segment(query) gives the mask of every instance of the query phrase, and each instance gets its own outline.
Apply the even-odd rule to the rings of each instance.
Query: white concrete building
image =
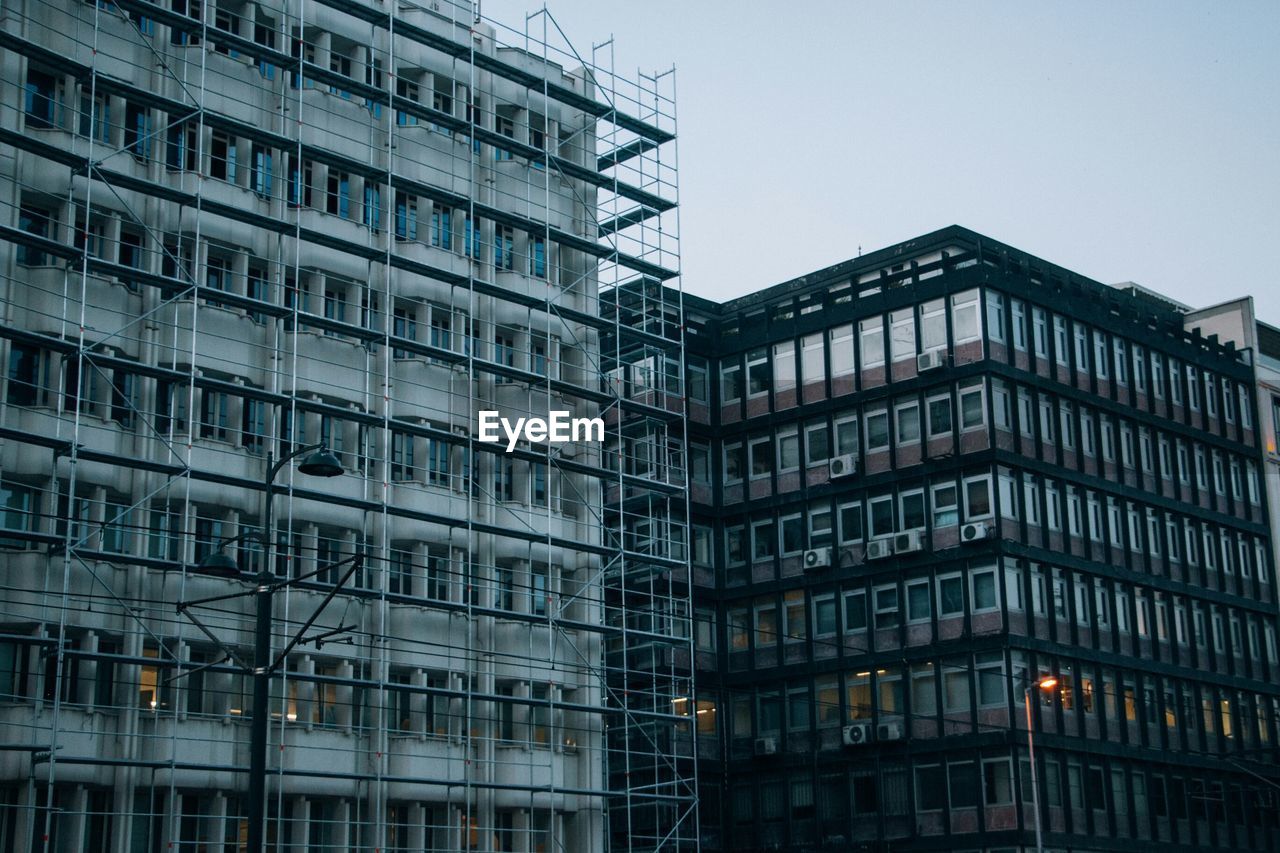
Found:
[[[254,622],[254,579],[269,560],[280,585],[274,597],[266,786],[266,850],[598,850],[610,833],[638,850],[677,847],[695,831],[629,821],[632,809],[692,810],[692,771],[661,753],[689,729],[678,698],[688,695],[687,648],[660,667],[609,672],[604,652],[657,641],[688,647],[688,583],[615,591],[638,565],[687,578],[679,447],[658,476],[637,476],[622,429],[639,417],[682,442],[682,408],[603,383],[602,336],[680,355],[678,345],[648,320],[680,308],[659,300],[622,313],[600,307],[631,280],[673,281],[678,267],[671,85],[661,74],[626,83],[556,47],[546,11],[526,21],[524,35],[474,17],[471,4],[272,0],[249,2],[18,0],[0,12],[0,346],[0,512],[0,849],[73,851],[246,850]],[[474,441],[479,409],[511,416],[608,413],[608,444],[504,447]],[[273,460],[313,444],[335,454],[342,473],[320,481],[294,459],[274,479],[271,557],[264,556],[264,480]],[[641,494],[663,533],[637,545],[629,501]],[[235,560],[231,574],[209,570],[219,552]],[[307,624],[350,568],[333,601]]]

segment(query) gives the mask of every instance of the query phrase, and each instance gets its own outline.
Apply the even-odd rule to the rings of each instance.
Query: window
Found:
[[[956,294],[951,297],[952,323],[952,331],[954,342],[957,346],[980,338],[981,328],[978,303],[979,293],[977,288],[960,294]]]
[[[1033,322],[1033,342],[1035,355],[1040,358],[1048,358],[1047,318],[1045,310],[1034,306],[1032,310]]]
[[[803,384],[820,383],[825,380],[825,368],[823,340],[823,335],[820,333],[807,336],[802,339],[801,376]]]
[[[948,434],[952,431],[952,409],[950,396],[944,395],[929,398],[926,402],[928,437],[932,438]]]
[[[974,612],[993,610],[998,607],[998,592],[996,576],[994,569],[975,571],[972,575],[972,586],[971,591],[973,608]]]
[[[771,560],[775,554],[776,541],[775,526],[771,520],[753,522],[751,526],[752,536],[752,558],[756,561]]]
[[[891,535],[896,532],[893,516],[893,500],[892,495],[883,495],[871,499],[869,503],[870,511],[870,534],[872,538]]]
[[[722,364],[721,373],[721,403],[730,403],[741,399],[743,389],[742,384],[742,370],[740,364],[734,363]]]
[[[865,592],[861,591],[847,592],[844,597],[845,627],[845,632],[861,631],[866,629],[868,623],[867,604],[867,597]]]
[[[800,466],[800,459],[799,436],[797,430],[791,429],[784,432],[780,432],[778,436],[778,469],[780,473],[798,470]]]
[[[796,348],[795,341],[785,341],[773,344],[773,392],[789,391],[796,386]]]
[[[32,488],[11,482],[0,482],[0,528],[6,531],[27,532],[35,531],[37,525],[36,507],[37,503],[37,492]],[[25,540],[0,536],[0,548],[25,548],[29,545]]]
[[[874,593],[875,616],[876,620],[875,625],[877,629],[895,627],[898,622],[899,600],[899,591],[896,585],[876,587]]]
[[[961,430],[979,429],[985,425],[985,410],[983,394],[983,385],[981,380],[967,382],[961,386],[959,394],[961,417]]]
[[[770,389],[770,379],[767,350],[763,349],[757,349],[748,353],[747,359],[748,397],[757,397],[768,393]]]
[[[924,492],[921,488],[901,493],[899,497],[900,530],[923,530],[925,526],[925,513]]]
[[[813,605],[814,613],[813,619],[815,636],[830,636],[835,634],[837,630],[837,615],[835,599],[833,595],[826,595],[822,596],[815,596]]]
[[[838,509],[839,540],[841,544],[849,544],[863,541],[864,536],[862,506],[861,502],[841,504]]]
[[[830,459],[829,432],[826,422],[812,422],[805,427],[806,462],[808,466],[812,466],[826,463]]]
[[[895,418],[897,430],[897,441],[899,445],[903,444],[918,443],[920,436],[920,414],[918,402],[911,402],[895,406]]]
[[[939,299],[925,303],[921,307],[921,351],[926,352],[944,349],[947,344],[947,336],[945,310],[945,300]]]
[[[931,617],[932,613],[929,590],[929,584],[927,580],[908,582],[906,586],[907,604],[907,617],[909,622],[927,622]]]
[[[892,312],[890,316],[891,350],[891,358],[895,362],[913,358],[916,353],[914,308],[908,308],[898,311]]]
[[[337,170],[331,170],[328,175],[326,191],[326,212],[346,219],[350,219],[350,179],[347,173]]]
[[[850,323],[831,329],[829,333],[830,337],[829,344],[830,372],[833,377],[844,376],[852,373],[854,368],[853,337],[853,327]]]
[[[878,316],[861,320],[859,324],[860,336],[860,349],[861,367],[863,370],[885,364],[885,347],[883,317]]]
[[[1001,293],[988,290],[986,294],[987,308],[987,316],[986,320],[989,339],[994,342],[1005,343],[1005,323],[1004,298]]]
[[[964,479],[965,503],[965,518],[969,521],[992,517],[992,512],[989,475],[977,476]]]
[[[767,437],[751,440],[748,445],[748,450],[750,459],[751,479],[768,478],[773,472],[773,451],[772,440]]]
[[[933,515],[932,520],[934,529],[956,525],[958,521],[958,489],[953,482],[932,486],[931,493]]]
[[[879,409],[874,411],[869,411],[865,416],[866,423],[867,451],[869,453],[888,449],[889,443],[889,426],[888,413],[886,409]]]
[[[984,760],[982,765],[983,771],[983,781],[984,801],[987,806],[1012,803],[1011,767],[1007,758]]]
[[[1025,314],[1025,304],[1019,300],[1014,299],[1010,301],[1013,331],[1013,343],[1016,350],[1023,351],[1027,349]]]
[[[782,554],[785,556],[797,554],[804,550],[804,528],[801,514],[783,517],[780,522],[782,546]]]
[[[962,615],[964,608],[964,595],[962,579],[959,573],[939,578],[937,582],[938,587],[939,617],[949,617]]]

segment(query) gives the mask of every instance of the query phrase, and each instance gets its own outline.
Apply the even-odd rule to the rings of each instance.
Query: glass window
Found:
[[[894,362],[913,358],[916,352],[914,309],[909,308],[893,312],[890,316],[891,336],[891,355]]]
[[[948,434],[952,431],[952,410],[951,399],[949,395],[945,395],[929,398],[926,403],[928,420],[928,434],[930,438]]]
[[[889,444],[889,432],[888,411],[883,409],[866,413],[867,452],[873,452],[887,449]]]
[[[995,570],[982,570],[972,574],[972,596],[974,612],[995,609],[998,605],[998,594]]]
[[[799,435],[796,430],[792,429],[784,432],[780,432],[778,438],[778,471],[783,472],[798,470],[800,463]]]
[[[939,615],[945,617],[961,615],[964,609],[964,598],[962,577],[958,574],[938,578]]]
[[[947,343],[946,333],[945,300],[939,299],[924,303],[921,307],[921,350],[926,352],[945,348]]]
[[[892,535],[895,531],[893,516],[893,503],[892,496],[886,495],[870,499],[870,533],[872,537]]]
[[[899,444],[917,443],[920,438],[920,418],[919,405],[914,402],[902,404],[895,408],[895,414],[897,429],[897,439]]]
[[[908,622],[921,622],[928,621],[931,617],[931,609],[928,580],[908,583],[906,588],[907,596],[907,608]]]
[[[768,393],[770,389],[770,377],[767,350],[762,348],[749,352],[747,358],[748,396],[755,397]]]
[[[932,486],[931,495],[933,507],[933,525],[935,529],[954,525],[958,523],[958,489],[953,482]]]
[[[774,390],[780,392],[794,388],[796,384],[796,374],[795,345],[794,341],[786,341],[773,345],[773,368]]]
[[[952,315],[952,332],[955,344],[959,345],[980,338],[981,328],[978,303],[979,293],[977,288],[960,294],[956,294],[951,297]]]
[[[862,507],[861,502],[841,504],[838,511],[839,536],[841,544],[848,544],[862,541],[864,537]]]
[[[822,334],[818,333],[806,336],[802,340],[802,359],[801,363],[802,381],[807,384],[824,382],[825,376],[825,357]]]
[[[901,530],[923,529],[925,525],[925,514],[924,493],[922,489],[917,489],[900,494],[899,506],[901,521]]]
[[[809,466],[826,463],[830,457],[829,431],[826,421],[809,423],[805,428],[806,460]]]
[[[991,517],[992,513],[990,487],[990,478],[987,474],[982,476],[968,478],[964,481],[965,497],[965,516],[967,520],[973,520]]]
[[[879,316],[860,320],[860,346],[861,368],[866,369],[885,364],[885,355],[883,317]]]
[[[865,630],[867,626],[867,603],[865,591],[855,591],[846,593],[844,597],[845,631],[858,631]]]
[[[850,323],[833,328],[829,332],[830,369],[832,377],[847,375],[853,372],[854,365],[853,342],[853,327]]]

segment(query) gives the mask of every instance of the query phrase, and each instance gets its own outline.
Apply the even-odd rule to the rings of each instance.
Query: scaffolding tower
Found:
[[[242,850],[246,844],[254,581],[265,567],[280,581],[271,614],[271,652],[281,660],[271,685],[265,842],[271,850],[666,850],[696,847],[674,73],[618,75],[610,42],[579,55],[545,7],[512,29],[448,0],[89,0],[17,0],[0,11],[0,352],[0,513],[0,850]],[[510,418],[562,411],[605,420],[604,442],[494,444],[478,441],[477,414],[491,408]],[[316,444],[336,455],[343,473],[322,483],[291,464],[264,481],[273,461]]]

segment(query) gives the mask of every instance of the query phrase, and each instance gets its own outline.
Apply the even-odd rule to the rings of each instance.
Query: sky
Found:
[[[1131,280],[1196,307],[1253,294],[1260,320],[1280,324],[1280,49],[1280,2],[993,2],[757,2],[753,0],[549,0],[547,8],[581,54],[613,35],[616,68],[631,75],[676,68],[682,281],[686,292],[726,300],[952,224],[959,224],[1107,284]],[[517,26],[542,5],[523,0],[483,0],[483,15]]]

